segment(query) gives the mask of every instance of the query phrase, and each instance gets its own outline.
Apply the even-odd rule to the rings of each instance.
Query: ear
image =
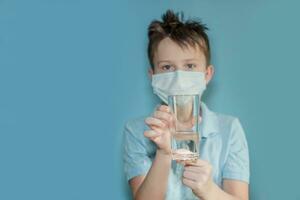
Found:
[[[152,67],[150,66],[148,69],[148,73],[149,79],[152,79],[152,76],[154,72],[153,71]]]
[[[206,80],[206,84],[208,84],[211,80],[213,77],[214,73],[214,69],[213,65],[209,65],[208,67],[207,65],[205,78]]]

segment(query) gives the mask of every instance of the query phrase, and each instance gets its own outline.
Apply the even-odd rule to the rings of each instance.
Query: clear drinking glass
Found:
[[[172,137],[171,141],[172,153],[172,159],[182,161],[193,161],[199,158],[199,149],[200,137],[198,121],[199,121],[199,114],[200,102],[199,95],[169,95],[168,98],[168,106],[170,107],[173,114],[175,118],[175,130],[172,130]]]

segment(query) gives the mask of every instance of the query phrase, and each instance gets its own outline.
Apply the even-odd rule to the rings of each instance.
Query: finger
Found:
[[[207,162],[207,161],[199,159],[197,159],[196,162],[188,162],[186,163],[188,167],[189,166],[206,166],[210,164]]]
[[[158,132],[153,130],[148,130],[144,132],[144,136],[148,138],[153,139],[161,135],[162,134]]]
[[[183,160],[176,160],[176,163],[180,164],[184,166],[185,166],[185,161]]]
[[[169,107],[169,106],[164,105],[160,105],[157,110],[165,112],[171,113],[171,111]]]
[[[206,175],[210,175],[212,171],[212,166],[209,164],[205,166],[185,166],[184,170],[187,171],[188,171],[201,174]]]
[[[183,176],[185,178],[190,180],[197,181],[198,179],[201,175],[202,174],[190,171],[184,171]]]
[[[153,130],[158,132],[162,134],[164,133],[164,129],[161,128],[154,125],[149,125],[149,127]]]
[[[153,126],[157,126],[163,128],[167,127],[165,126],[167,125],[160,120],[156,118],[151,117],[147,117],[145,120],[145,123],[150,126],[152,125]]]
[[[194,189],[195,185],[195,182],[191,180],[184,178],[182,180],[183,184],[187,186],[192,189]]]
[[[160,135],[164,134],[164,130],[163,130],[160,128],[156,126],[149,126],[151,127],[151,131],[155,131],[153,132],[149,132],[152,133],[156,133],[152,135],[154,136],[152,137],[162,136]],[[148,131],[150,131],[149,129]]]
[[[199,172],[203,171],[205,168],[206,167],[194,166],[185,166],[184,169],[185,171],[196,172],[196,173]]]
[[[156,110],[153,114],[154,117],[164,121],[168,124],[170,124],[170,123],[172,120],[172,115],[169,113],[162,111],[157,110],[157,112]]]
[[[186,166],[188,162],[192,162],[188,160],[177,160],[175,161],[179,164],[183,164],[181,165]]]

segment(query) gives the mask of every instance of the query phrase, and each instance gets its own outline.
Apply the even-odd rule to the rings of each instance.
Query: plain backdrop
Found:
[[[147,43],[147,27],[151,20],[160,18],[161,14],[168,9],[185,12],[186,18],[195,17],[200,19],[208,25],[212,49],[212,62],[215,66],[216,74],[205,94],[204,102],[214,111],[235,116],[239,118],[245,130],[250,150],[251,168],[251,200],[300,200],[299,180],[300,176],[299,145],[300,137],[299,124],[300,46],[299,1],[283,0],[266,0],[258,1],[235,0],[223,1],[219,0],[205,1],[195,0],[139,1],[53,0],[29,0],[25,1],[7,0],[0,0],[0,200],[87,200],[106,199],[127,200],[131,199],[129,189],[123,174],[122,161],[122,135],[123,127],[127,120],[151,113],[158,100],[152,93],[147,71],[148,63],[146,51]]]

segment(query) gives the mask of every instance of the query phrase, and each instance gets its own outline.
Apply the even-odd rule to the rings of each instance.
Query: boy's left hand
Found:
[[[213,186],[212,173],[212,167],[210,163],[206,161],[199,159],[195,160],[197,161],[191,162],[185,162],[184,165],[184,170],[182,180],[185,185],[192,189],[193,193],[197,196],[201,198],[208,196]]]

